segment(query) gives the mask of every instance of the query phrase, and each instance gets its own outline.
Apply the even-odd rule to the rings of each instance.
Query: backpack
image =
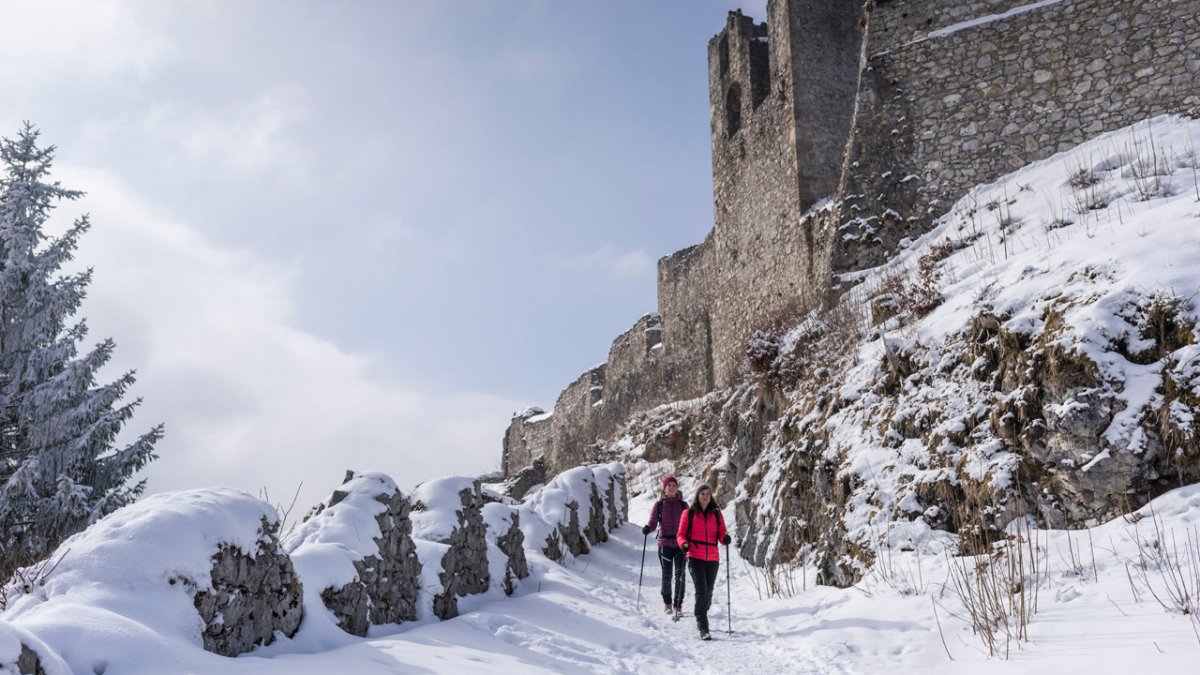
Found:
[[[717,546],[721,542],[699,542],[692,539],[691,536],[692,522],[695,514],[690,508],[686,510],[687,525],[686,540],[692,544],[701,544],[713,546]],[[716,509],[718,528],[725,527],[723,515],[719,508]]]

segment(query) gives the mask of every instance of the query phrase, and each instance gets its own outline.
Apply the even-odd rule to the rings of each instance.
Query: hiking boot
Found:
[[[707,630],[700,632],[700,639],[706,641],[710,641],[711,637],[708,631]]]
[[[671,604],[667,603],[665,606],[665,613],[669,615],[673,614],[677,611]]]

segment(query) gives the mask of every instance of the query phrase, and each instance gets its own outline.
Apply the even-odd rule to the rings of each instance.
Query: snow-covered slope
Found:
[[[843,294],[833,307],[804,312],[749,341],[746,382],[731,390],[661,407],[634,420],[618,449],[627,453],[635,486],[640,472],[686,471],[713,479],[728,493],[736,494],[747,557],[764,564],[819,556],[825,583],[851,584],[869,565],[880,540],[911,548],[943,531],[972,533],[964,548],[979,548],[1015,518],[1029,514],[1045,527],[1077,527],[1107,520],[1171,488],[1200,480],[1200,334],[1196,299],[1200,277],[1200,121],[1167,115],[1107,134],[971,191],[938,220],[933,229],[885,265],[839,279]]]

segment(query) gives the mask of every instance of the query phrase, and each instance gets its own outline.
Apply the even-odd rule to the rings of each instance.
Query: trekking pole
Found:
[[[729,545],[725,544],[726,551],[727,585],[727,631],[729,635],[732,635],[731,617],[731,599],[730,572],[731,560],[729,550]]]
[[[648,534],[644,534],[643,550],[641,560],[641,565],[639,571],[639,579],[637,595],[637,600],[634,608],[640,611],[640,596],[644,571],[644,562],[648,538]]]

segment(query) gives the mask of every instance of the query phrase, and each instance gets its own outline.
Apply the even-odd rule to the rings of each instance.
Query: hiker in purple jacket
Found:
[[[685,590],[685,569],[686,559],[676,540],[677,531],[682,514],[688,508],[685,500],[680,496],[676,479],[672,476],[667,476],[662,480],[663,494],[652,508],[648,524],[642,530],[646,536],[658,526],[657,546],[659,559],[662,569],[662,586],[661,591],[665,607],[665,612],[677,620],[680,616]],[[672,597],[671,579],[674,579],[674,593]]]

